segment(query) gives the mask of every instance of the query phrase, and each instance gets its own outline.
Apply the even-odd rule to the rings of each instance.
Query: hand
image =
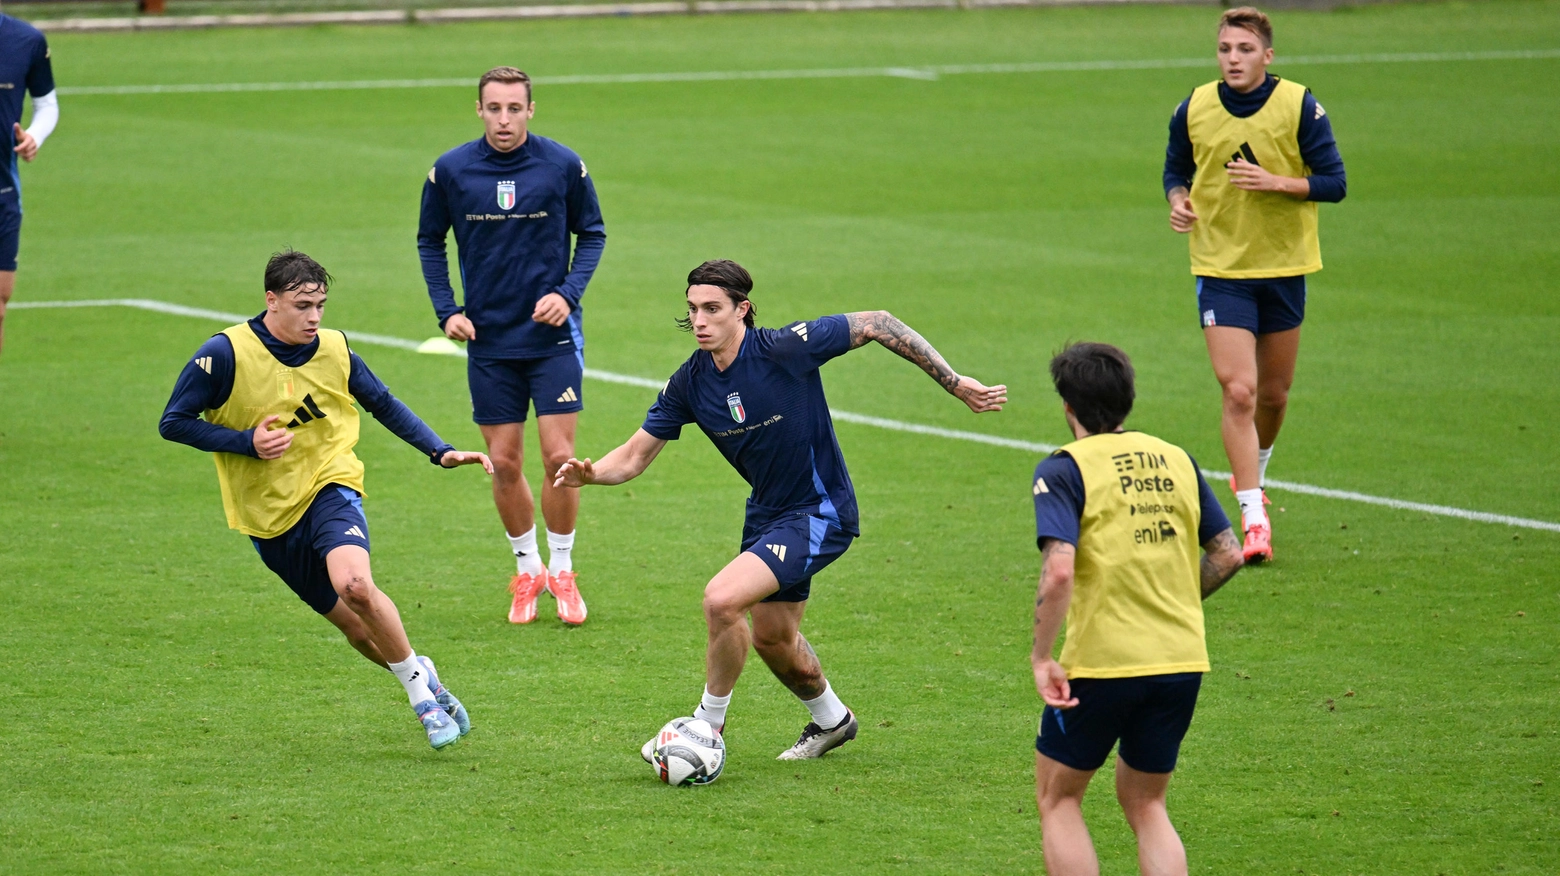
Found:
[[[444,330],[446,336],[452,340],[463,341],[475,340],[476,330],[468,318],[462,313],[458,313],[451,316],[445,321]]]
[[[970,377],[960,376],[951,393],[963,401],[976,413],[1000,411],[1007,400],[1005,385],[987,387]]]
[[[272,415],[266,417],[254,430],[252,439],[254,448],[260,459],[267,460],[279,458],[289,448],[293,435],[286,427],[271,429],[271,424],[280,421],[280,416]]]
[[[38,144],[35,138],[31,135],[17,123],[13,123],[13,129],[16,145],[13,150],[17,154],[25,161],[30,162],[34,159],[38,150]]]
[[[572,310],[567,300],[561,294],[554,292],[541,297],[538,301],[532,317],[534,321],[553,326],[561,326],[568,317]]]
[[[1192,207],[1189,197],[1184,195],[1172,199],[1169,221],[1172,229],[1179,233],[1189,233],[1198,218]]]
[[[553,487],[566,487],[577,488],[594,482],[594,467],[592,461],[588,458],[582,460],[571,458],[559,467]]]
[[[488,475],[493,474],[493,466],[488,456],[480,452],[471,452],[452,450],[446,452],[440,459],[440,465],[446,468],[452,468],[472,464],[480,464]]]
[[[1032,662],[1036,686],[1038,692],[1046,704],[1061,709],[1069,709],[1078,705],[1078,699],[1071,696],[1070,688],[1065,669],[1051,657]]]
[[[1309,193],[1309,184],[1302,180],[1276,175],[1257,165],[1248,162],[1242,158],[1225,164],[1231,184],[1246,191],[1268,191],[1294,195]],[[1305,184],[1305,192],[1297,191],[1296,183]]]

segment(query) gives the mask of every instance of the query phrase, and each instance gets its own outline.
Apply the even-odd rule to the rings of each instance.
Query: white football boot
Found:
[[[853,713],[848,710],[846,717],[835,727],[825,730],[814,722],[809,722],[795,745],[778,755],[777,760],[794,760],[819,758],[831,750],[855,738],[858,730],[858,723]]]

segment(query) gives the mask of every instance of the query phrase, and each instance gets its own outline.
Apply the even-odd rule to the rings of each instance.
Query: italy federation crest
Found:
[[[506,210],[512,209],[516,203],[516,185],[514,181],[502,181],[497,183],[497,201],[501,209]]]
[[[731,415],[735,422],[740,423],[744,423],[746,416],[745,411],[739,393],[732,393],[727,396],[728,405]]]

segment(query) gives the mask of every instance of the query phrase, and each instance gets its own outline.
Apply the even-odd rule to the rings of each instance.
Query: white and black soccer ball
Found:
[[[660,780],[671,785],[702,785],[711,783],[719,777],[724,766],[725,748],[723,740],[707,721],[690,717],[682,717],[667,723],[656,737],[651,759],[651,764]]]

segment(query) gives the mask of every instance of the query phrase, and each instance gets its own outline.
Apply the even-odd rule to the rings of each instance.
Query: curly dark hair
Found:
[[[310,257],[289,247],[281,252],[274,253],[267,264],[264,277],[265,290],[280,295],[315,283],[323,290],[327,289],[334,278],[320,264]]]
[[[1132,409],[1135,398],[1135,372],[1127,354],[1116,347],[1102,343],[1080,342],[1068,345],[1050,361],[1049,369],[1056,391],[1071,408],[1079,423],[1092,434],[1112,431],[1121,426]]]

